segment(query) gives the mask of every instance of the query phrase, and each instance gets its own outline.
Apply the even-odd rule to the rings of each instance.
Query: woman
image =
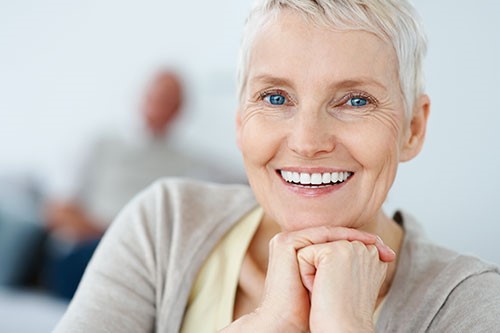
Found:
[[[399,212],[391,219],[381,207],[393,182],[399,164],[416,156],[422,147],[430,105],[429,98],[423,93],[422,60],[425,50],[425,39],[413,8],[404,0],[337,1],[333,0],[265,0],[257,3],[248,19],[242,47],[239,77],[240,99],[237,121],[238,144],[242,153],[251,189],[240,186],[222,186],[177,180],[162,180],[136,198],[119,216],[101,244],[67,313],[57,328],[56,332],[178,332],[333,332],[474,332],[495,330],[500,321],[500,276],[497,268],[470,257],[462,256],[429,243],[411,218]]]

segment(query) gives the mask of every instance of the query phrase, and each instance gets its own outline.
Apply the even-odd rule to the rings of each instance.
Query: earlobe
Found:
[[[405,140],[400,157],[400,162],[405,162],[410,160],[417,156],[422,149],[425,138],[427,126],[427,123],[430,111],[430,98],[426,95],[421,95],[416,102]]]

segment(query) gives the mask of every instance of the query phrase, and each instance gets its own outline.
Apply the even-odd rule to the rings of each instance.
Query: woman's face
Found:
[[[294,12],[282,12],[278,19],[257,34],[251,51],[247,86],[237,118],[238,138],[250,184],[267,217],[275,221],[285,230],[295,230],[324,224],[362,228],[377,216],[396,175],[396,170],[407,140],[405,124],[403,98],[399,85],[396,56],[392,47],[372,34],[358,31],[336,32],[310,25]]]

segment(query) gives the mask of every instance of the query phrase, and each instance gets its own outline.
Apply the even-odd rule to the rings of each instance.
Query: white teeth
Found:
[[[305,185],[316,185],[336,183],[341,183],[348,179],[352,174],[351,172],[345,172],[319,173],[311,173],[313,174],[305,173],[301,173],[289,171],[285,171],[281,170],[280,172],[282,177],[285,181]]]
[[[306,184],[310,184],[311,182],[311,175],[307,173],[300,173],[300,183],[305,185]]]
[[[322,182],[326,184],[330,183],[331,181],[331,173],[324,173],[322,177]]]
[[[335,172],[331,173],[331,182],[333,182],[334,183],[339,181],[340,180],[339,175],[339,173],[338,172]]]
[[[311,184],[316,185],[322,184],[322,174],[318,173],[313,173],[311,176]]]

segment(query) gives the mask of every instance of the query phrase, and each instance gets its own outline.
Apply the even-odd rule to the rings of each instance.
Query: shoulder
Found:
[[[153,183],[133,198],[120,213],[114,224],[119,223],[124,220],[130,223],[141,223],[147,228],[162,229],[166,228],[171,229],[193,230],[200,229],[207,230],[220,224],[226,224],[230,225],[235,222],[256,205],[256,201],[250,188],[245,185],[225,185],[181,178],[162,178]]]
[[[471,256],[463,255],[435,244],[425,237],[418,223],[409,216],[404,214],[405,239],[400,253],[397,271],[386,303],[387,309],[383,309],[387,316],[396,316],[397,320],[391,319],[393,325],[402,327],[396,327],[396,331],[400,330],[407,331],[410,327],[416,332],[423,328],[432,329],[439,327],[438,331],[454,331],[469,332],[465,330],[450,330],[450,318],[456,318],[455,324],[459,324],[458,319],[462,316],[463,321],[473,320],[469,307],[473,304],[485,304],[490,302],[493,307],[489,312],[500,313],[500,296],[489,296],[487,286],[491,281],[490,291],[495,290],[495,295],[500,295],[500,273],[498,267]],[[469,312],[468,316],[462,315]]]
[[[81,331],[96,332],[106,331],[113,332],[141,332],[152,331],[155,326],[160,330],[177,331],[196,275],[206,256],[225,232],[256,205],[249,187],[238,185],[220,185],[180,179],[163,179],[157,181],[139,194],[125,207],[112,224],[99,245],[89,265],[76,295],[57,332]]]
[[[122,210],[115,219],[104,236],[105,243],[117,249],[116,242],[133,251],[151,252],[154,257],[159,256],[171,262],[172,258],[181,259],[168,255],[174,253],[194,253],[201,247],[212,245],[232,226],[249,211],[256,206],[256,202],[250,189],[243,185],[221,185],[185,179],[171,178],[166,178],[156,181],[133,198]],[[140,244],[144,248],[139,250]]]
[[[211,215],[227,215],[228,212],[244,210],[253,207],[256,203],[251,189],[247,185],[233,184],[219,184],[184,178],[163,178],[156,181],[139,194],[132,202],[132,204],[144,206],[148,206],[154,205],[157,209],[178,211],[187,210],[191,214],[199,215],[210,211]]]
[[[445,331],[456,332],[492,332],[497,330],[500,324],[500,275],[498,270],[492,269],[470,275],[454,287],[431,323],[430,328],[431,332],[441,332]]]
[[[175,178],[169,178],[156,181],[135,199],[136,210],[144,209],[146,215],[143,220],[147,222],[147,238],[153,240],[156,263],[155,269],[158,273],[155,284],[161,291],[161,306],[162,317],[158,319],[160,327],[167,326],[177,321],[178,316],[182,314],[186,304],[192,284],[200,267],[209,253],[227,231],[256,206],[256,202],[252,193],[248,186],[240,185],[223,185],[192,180]]]

